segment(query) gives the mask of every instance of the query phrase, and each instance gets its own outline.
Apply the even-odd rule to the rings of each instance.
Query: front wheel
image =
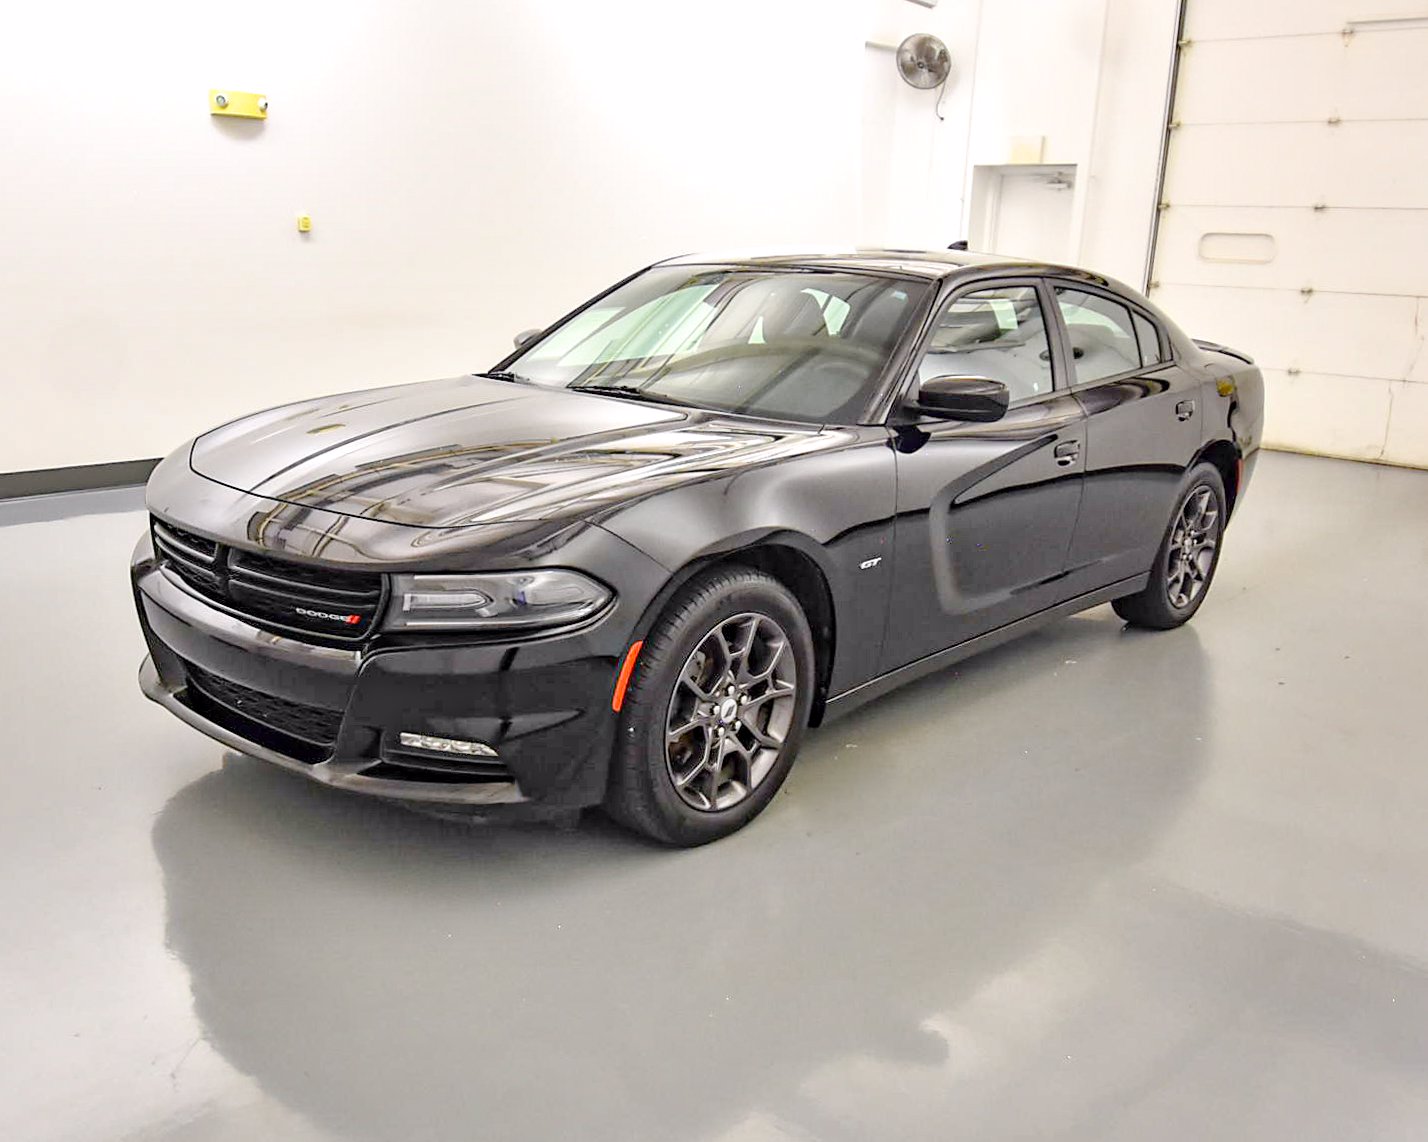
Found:
[[[794,761],[811,709],[815,656],[808,622],[796,600],[776,579],[751,568],[730,565],[697,575],[672,601],[645,640],[622,709],[605,810],[623,824],[666,844],[690,847],[721,838],[745,825],[772,800]]]
[[[1152,629],[1172,629],[1191,619],[1205,599],[1217,567],[1227,512],[1226,495],[1221,474],[1210,464],[1200,464],[1191,471],[1182,485],[1183,490],[1160,546],[1147,585],[1141,592],[1113,601],[1114,611],[1129,624]]]

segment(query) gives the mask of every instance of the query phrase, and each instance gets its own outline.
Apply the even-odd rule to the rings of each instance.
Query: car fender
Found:
[[[895,467],[886,429],[849,430],[849,447],[822,452],[680,488],[635,503],[600,520],[600,525],[667,568],[671,577],[646,610],[635,638],[646,633],[675,592],[700,568],[742,552],[775,545],[790,548],[807,558],[820,572],[828,588],[834,626],[847,644],[868,648],[868,653],[834,662],[828,686],[835,693],[870,677],[882,640],[892,576],[892,527],[895,499]]]

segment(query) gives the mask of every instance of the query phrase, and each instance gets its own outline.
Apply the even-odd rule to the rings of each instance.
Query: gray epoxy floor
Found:
[[[699,851],[672,853],[647,847],[596,819],[572,831],[449,825],[323,789],[222,750],[139,698],[133,676],[142,651],[124,579],[125,557],[143,522],[133,491],[0,506],[0,721],[5,727],[0,827],[0,1139],[46,1139],[1196,1139],[1428,1138],[1428,607],[1428,474],[1270,454],[1231,533],[1214,593],[1191,627],[1161,636],[1127,631],[1104,607],[907,689],[815,735],[776,805],[744,835]]]

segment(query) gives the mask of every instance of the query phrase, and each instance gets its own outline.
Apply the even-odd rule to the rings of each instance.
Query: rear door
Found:
[[[1061,582],[1079,508],[1085,415],[1069,389],[1050,315],[1051,296],[1034,277],[972,283],[955,292],[939,311],[923,347],[908,395],[914,396],[918,382],[945,375],[977,375],[1001,381],[1011,389],[1012,404],[1003,420],[984,424],[927,418],[893,427],[898,476],[894,584],[881,670],[893,669],[1050,606],[1065,597]]]
[[[1171,344],[1154,317],[1118,295],[1084,282],[1047,279],[1055,300],[1054,310],[1073,379],[1072,391],[1086,412],[1085,491],[1068,561],[1068,580],[1078,594],[1149,570],[1170,515],[1180,478],[1204,440],[1201,378],[1171,361]]]

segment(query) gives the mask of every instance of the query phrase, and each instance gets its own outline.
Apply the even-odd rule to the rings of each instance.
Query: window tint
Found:
[[[1160,362],[1163,358],[1157,328],[1150,320],[1137,313],[1132,313],[1139,344],[1142,364],[1146,366]]]
[[[1141,355],[1130,308],[1102,296],[1059,286],[1055,291],[1072,346],[1074,373],[1077,383],[1086,383],[1142,367]]]
[[[656,267],[627,282],[552,333],[531,344],[506,366],[518,380],[549,386],[601,388],[706,408],[817,423],[852,423],[859,416],[928,288],[921,284],[844,272],[682,266]]]
[[[999,381],[1006,385],[1013,401],[1050,393],[1053,385],[1044,316],[1034,286],[997,287],[954,298],[940,316],[919,369],[919,382],[946,375],[980,376]]]

